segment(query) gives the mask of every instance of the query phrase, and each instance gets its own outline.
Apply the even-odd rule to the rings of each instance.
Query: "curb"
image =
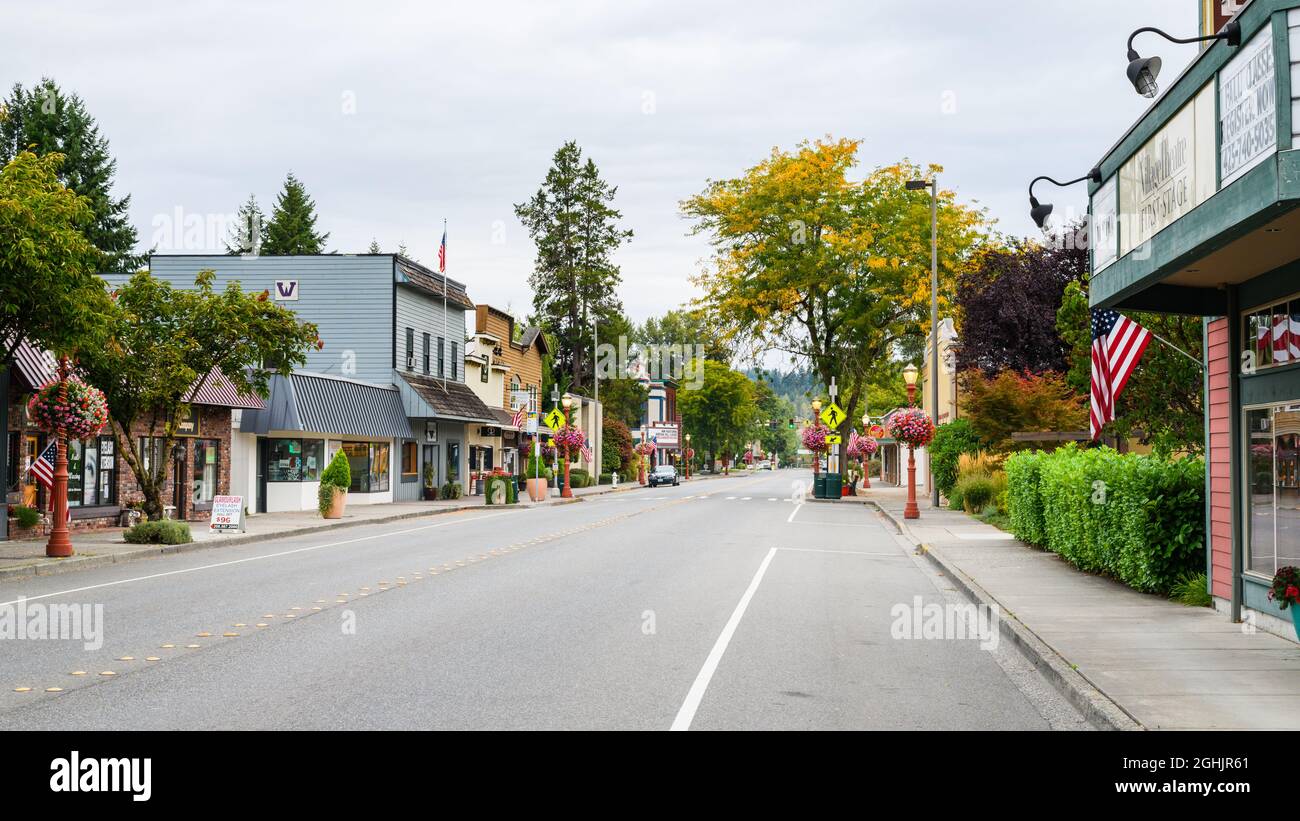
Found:
[[[104,555],[80,555],[54,562],[38,563],[0,569],[0,583],[12,579],[54,575],[169,555],[180,554],[214,548],[236,546],[356,527],[484,509],[489,506],[474,504],[435,510],[416,511],[330,525],[320,525],[262,534],[245,534],[193,542],[181,545],[148,546],[138,550]],[[583,501],[582,496],[569,499],[550,499],[545,506],[571,504]],[[510,505],[490,506],[502,510],[529,509],[537,505]]]
[[[1063,657],[970,577],[947,560],[932,546],[918,540],[903,521],[874,500],[867,500],[868,504],[887,518],[898,532],[916,544],[920,553],[934,565],[970,599],[977,604],[996,608],[1002,617],[998,619],[1002,636],[1011,641],[1034,666],[1084,717],[1095,728],[1101,730],[1134,731],[1147,729],[1098,688]]]

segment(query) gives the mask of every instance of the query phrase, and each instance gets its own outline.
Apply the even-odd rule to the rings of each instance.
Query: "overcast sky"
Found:
[[[132,195],[131,213],[143,246],[195,253],[211,249],[170,229],[177,209],[215,226],[253,192],[268,212],[287,171],[295,172],[314,196],[331,251],[363,252],[373,236],[388,251],[404,241],[411,255],[433,264],[444,218],[449,226],[449,275],[466,282],[474,300],[527,312],[533,248],[512,209],[537,189],[557,146],[574,138],[619,190],[617,203],[636,238],[620,252],[625,307],[636,321],[678,306],[692,295],[688,280],[709,250],[702,239],[688,237],[677,206],[709,179],[736,175],[777,147],[828,134],[864,139],[860,172],[904,158],[945,166],[942,184],[989,208],[1003,233],[1030,234],[1025,185],[1035,174],[1081,177],[1148,105],[1125,81],[1125,39],[1137,26],[1156,25],[1182,37],[1197,34],[1199,0],[998,0],[931,0],[828,2],[516,2],[438,3],[334,2],[247,4],[224,1],[180,3],[27,3],[10,5],[0,37],[0,82],[32,84],[45,74],[83,97],[118,158],[117,190]],[[1165,83],[1197,52],[1145,35],[1138,50],[1163,57]],[[1041,190],[1061,213],[1086,207],[1084,187]]]

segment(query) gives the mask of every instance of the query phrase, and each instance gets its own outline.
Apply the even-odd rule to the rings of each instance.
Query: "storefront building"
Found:
[[[660,464],[681,465],[683,447],[682,419],[676,404],[677,383],[672,380],[650,380],[643,377],[642,382],[648,393],[640,427],[631,431],[634,446],[646,441],[656,444],[648,470]]]
[[[1205,359],[1208,573],[1215,604],[1235,621],[1246,620],[1294,639],[1294,632],[1265,593],[1277,567],[1300,564],[1300,237],[1300,86],[1300,0],[1251,0],[1235,15],[1243,36],[1237,48],[1219,40],[1204,50],[1101,161],[1102,183],[1091,185],[1092,265],[1091,301],[1094,308],[1155,311],[1204,317]]]
[[[200,522],[210,516],[213,497],[230,493],[232,456],[232,415],[263,407],[259,398],[239,394],[224,376],[214,372],[191,397],[190,413],[181,423],[171,449],[165,452],[165,440],[141,422],[132,430],[130,440],[147,471],[161,460],[170,461],[161,495],[166,517]],[[122,510],[144,499],[137,480],[108,428],[94,438],[68,441],[68,500],[73,530],[115,526],[123,522]],[[26,416],[26,404],[32,392],[58,377],[54,356],[24,344],[16,351],[10,378],[10,401],[8,409],[8,451],[5,496],[9,506],[25,506],[46,512],[50,506],[49,494],[28,470],[49,442],[48,435],[33,426]],[[11,537],[38,536],[40,532],[24,533],[11,530]]]
[[[302,256],[156,255],[150,258],[151,273],[177,287],[192,287],[197,271],[212,269],[217,289],[236,281],[247,291],[267,291],[270,298],[317,326],[324,347],[308,352],[306,364],[292,375],[273,379],[264,410],[242,411],[236,418],[233,493],[244,496],[250,513],[315,509],[320,473],[337,452],[346,452],[352,475],[349,505],[424,499],[426,471],[435,487],[457,482],[464,490],[468,476],[468,432],[472,427],[496,424],[496,418],[465,383],[466,312],[475,308],[463,285],[404,257],[390,254]]]

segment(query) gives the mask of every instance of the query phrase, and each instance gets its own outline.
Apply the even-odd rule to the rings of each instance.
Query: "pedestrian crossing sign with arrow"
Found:
[[[830,434],[825,437],[825,442],[829,445],[837,445],[842,444],[842,436],[835,434]]]
[[[836,404],[833,401],[828,407],[823,410],[820,416],[821,420],[830,428],[835,429],[845,420],[846,416],[845,412]]]
[[[557,430],[564,426],[566,421],[565,415],[558,409],[552,409],[544,419],[545,424],[552,430]]]

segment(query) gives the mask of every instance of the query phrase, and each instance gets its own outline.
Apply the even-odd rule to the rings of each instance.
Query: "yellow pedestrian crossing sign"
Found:
[[[833,401],[828,407],[823,410],[820,416],[821,420],[830,428],[835,429],[845,420],[846,416],[845,412],[836,404]]]
[[[552,430],[557,430],[564,426],[566,421],[565,415],[558,409],[552,409],[544,419],[545,424]]]
[[[842,444],[842,436],[835,434],[830,434],[825,437],[825,442],[830,445],[837,445]]]

